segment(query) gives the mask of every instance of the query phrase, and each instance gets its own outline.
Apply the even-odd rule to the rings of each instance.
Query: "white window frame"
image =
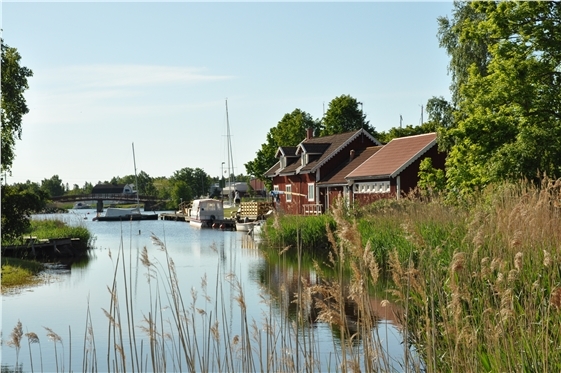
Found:
[[[292,186],[290,184],[286,184],[285,186],[286,198],[286,202],[292,202]]]
[[[308,201],[315,201],[315,184],[313,183],[308,183]]]
[[[376,182],[372,181],[370,182],[359,182],[353,184],[353,192],[356,194],[371,194],[375,193],[379,194],[384,193],[389,193],[391,190],[390,185],[390,181],[378,181]]]

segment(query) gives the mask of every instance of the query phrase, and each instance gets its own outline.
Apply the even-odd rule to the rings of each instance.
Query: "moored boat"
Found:
[[[136,221],[143,220],[157,220],[159,215],[154,212],[153,214],[143,214],[138,207],[133,208],[107,208],[104,215],[95,217],[91,220],[104,221],[123,221],[132,220]]]
[[[190,226],[191,225],[198,228],[212,228],[216,224],[222,224],[224,221],[224,210],[222,201],[211,199],[195,199],[193,202],[191,207],[188,212]]]
[[[236,231],[248,232],[258,223],[254,221],[250,221],[252,222],[236,222],[235,227],[236,225]]]

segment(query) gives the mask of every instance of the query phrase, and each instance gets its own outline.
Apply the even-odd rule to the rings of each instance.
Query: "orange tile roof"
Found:
[[[382,177],[395,177],[409,165],[417,159],[429,149],[436,144],[436,133],[424,134],[393,139],[379,151],[374,154],[367,160],[346,176],[347,179],[358,179]]]

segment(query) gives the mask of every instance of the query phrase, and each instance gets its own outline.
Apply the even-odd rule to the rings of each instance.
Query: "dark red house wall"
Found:
[[[434,168],[444,169],[445,158],[445,154],[438,152],[437,146],[435,145],[418,159],[401,172],[400,177],[401,188],[402,194],[407,194],[413,191],[418,185],[419,178],[418,174],[421,161],[428,157],[432,158],[432,163]]]
[[[280,202],[279,206],[280,210],[288,214],[302,214],[302,205],[312,203],[314,202],[308,202],[307,192],[308,194],[308,183],[314,182],[314,174],[301,174],[303,175],[283,176],[278,176],[273,179],[273,185],[278,185],[280,191],[286,191],[286,184],[290,184],[292,187],[292,193],[299,193],[292,195],[292,202],[286,202],[286,194],[280,195]],[[302,193],[304,196],[297,195]]]

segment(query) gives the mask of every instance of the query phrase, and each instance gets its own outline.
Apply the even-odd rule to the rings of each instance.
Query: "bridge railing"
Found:
[[[50,198],[54,201],[63,202],[85,201],[94,200],[105,200],[128,201],[136,201],[137,198],[135,193],[102,193],[98,194],[90,194],[70,195],[58,196]],[[151,196],[145,196],[139,195],[138,197],[139,201],[144,202],[153,202],[162,201],[159,197]]]

